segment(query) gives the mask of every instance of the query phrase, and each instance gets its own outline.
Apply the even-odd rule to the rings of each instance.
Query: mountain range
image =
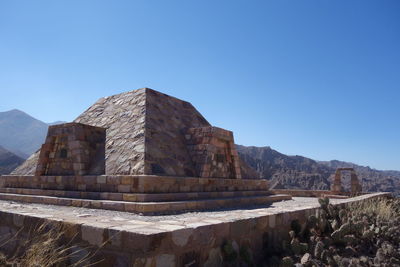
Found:
[[[329,190],[333,174],[335,173],[336,168],[343,167],[353,167],[362,181],[364,191],[388,191],[400,196],[400,171],[382,171],[346,162],[336,160],[328,161],[318,161],[301,156],[291,156],[283,154],[269,147],[263,147],[245,146],[237,145],[237,149],[241,160],[247,163],[253,170],[247,170],[248,173],[252,173],[261,178],[270,180],[271,187],[275,188]],[[64,123],[61,121],[50,123],[46,123],[36,119],[22,111],[16,109],[4,112],[0,112],[0,174],[5,174],[10,172],[30,155],[39,149],[45,138],[47,131],[49,125]]]
[[[40,148],[41,144],[43,143],[47,133],[48,126],[63,122],[46,123],[34,118],[22,111],[15,109],[4,112],[0,112],[0,146],[20,157],[24,159],[28,158],[33,153]]]
[[[363,186],[363,190],[369,192],[382,191],[393,192],[397,195],[400,195],[400,171],[385,171],[377,170],[351,163],[336,160],[328,161],[318,161],[301,156],[289,156],[278,152],[269,147],[259,147],[249,146],[249,147],[237,145],[237,149],[241,158],[251,167],[256,170],[259,177],[270,180],[271,187],[275,188],[298,189],[329,190],[333,176],[337,168],[348,167],[354,168]],[[345,188],[349,188],[349,179],[343,181]]]
[[[0,175],[3,174],[8,174],[24,161],[24,159],[7,150],[0,146]]]

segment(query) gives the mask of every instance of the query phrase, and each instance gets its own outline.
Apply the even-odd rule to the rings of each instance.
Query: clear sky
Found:
[[[246,145],[269,146],[283,153],[310,157],[319,160],[339,159],[380,169],[400,169],[400,1],[396,0],[349,0],[235,1],[231,0],[105,1],[96,0],[40,1],[2,0],[0,4],[0,112],[16,108],[46,122],[60,120],[71,121],[99,98],[143,87],[149,87],[191,102],[214,125],[234,131],[236,143]]]

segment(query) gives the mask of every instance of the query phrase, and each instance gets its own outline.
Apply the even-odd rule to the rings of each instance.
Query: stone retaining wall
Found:
[[[317,204],[305,206],[292,206],[287,209],[283,208],[279,211],[272,212],[269,208],[256,209],[253,213],[246,210],[242,218],[228,215],[218,221],[210,219],[196,223],[188,218],[184,225],[171,225],[167,227],[157,226],[153,228],[147,224],[134,226],[120,225],[109,225],[83,217],[78,220],[67,220],[52,218],[45,218],[38,210],[37,214],[0,210],[0,235],[12,234],[22,228],[25,232],[33,226],[43,223],[49,223],[62,224],[67,231],[66,238],[74,240],[74,244],[86,249],[91,246],[92,250],[100,248],[97,254],[98,258],[105,259],[97,266],[220,266],[222,262],[222,253],[221,248],[225,242],[231,242],[235,249],[246,248],[256,264],[263,258],[264,249],[279,246],[288,236],[291,220],[297,220],[301,223],[305,223],[308,216],[312,214],[318,214],[320,209]],[[343,200],[335,200],[337,205],[341,205],[372,198],[389,196],[389,194],[381,193],[376,193]]]

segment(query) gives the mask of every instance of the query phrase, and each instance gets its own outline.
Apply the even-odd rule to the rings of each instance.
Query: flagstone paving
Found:
[[[21,203],[9,201],[0,201],[0,211],[16,213],[25,215],[51,219],[60,221],[77,222],[84,224],[88,224],[100,227],[124,230],[150,234],[157,232],[164,232],[187,228],[195,228],[200,226],[253,218],[262,216],[282,213],[299,210],[316,208],[319,207],[318,198],[304,197],[295,197],[291,200],[275,202],[267,206],[262,206],[250,208],[201,212],[192,212],[174,215],[152,216],[146,216],[130,213],[113,211],[50,205]],[[332,199],[331,203],[335,204],[346,203],[351,199]],[[360,196],[352,199],[364,198]],[[368,196],[374,195],[370,193]]]

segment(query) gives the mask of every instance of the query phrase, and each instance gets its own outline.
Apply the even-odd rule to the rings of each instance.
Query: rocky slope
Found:
[[[0,112],[0,145],[1,145],[8,150],[21,157],[26,158],[37,150],[43,142],[47,133],[48,124],[38,120],[19,110],[15,109],[4,112]]]
[[[240,157],[250,166],[255,169],[261,178],[271,180],[271,185],[276,188],[299,189],[307,189],[324,190],[329,189],[331,180],[336,168],[343,167],[354,167],[363,185],[363,190],[368,191],[388,191],[400,195],[400,171],[380,171],[350,163],[335,160],[326,162],[320,162],[301,156],[289,156],[278,152],[268,147],[248,147],[238,145],[237,147]]]
[[[362,166],[347,162],[344,162],[336,160],[321,162],[320,163],[333,169],[341,167],[351,167],[355,169],[359,177],[362,178],[363,187],[367,190],[372,192],[375,191],[381,191],[394,192],[398,195],[400,195],[400,171],[386,171],[376,170],[369,167]]]
[[[0,146],[0,175],[4,174],[8,174],[24,161],[25,160],[12,153]]]
[[[271,185],[276,188],[301,189],[299,188],[306,189],[310,188],[324,190],[329,188],[329,183],[328,178],[331,173],[331,169],[313,160],[300,156],[288,156],[278,152],[268,147],[247,147],[238,145],[237,147],[240,157],[250,166],[255,169],[261,178],[271,180]]]
[[[25,159],[38,150],[43,143],[47,133],[48,126],[51,125],[65,123],[61,121],[54,122],[48,124],[36,119],[22,111],[15,109],[4,112],[0,112],[0,145],[9,151]]]
[[[316,216],[311,214],[303,225],[296,220],[291,222],[292,230],[287,234],[291,238],[282,247],[274,250],[267,251],[265,266],[355,266],[400,266],[400,234],[398,230],[400,226],[400,215],[399,206],[400,202],[399,198],[391,199],[378,198],[366,200],[362,202],[351,203],[344,207],[336,206],[329,204],[329,199],[319,199],[322,211]],[[283,258],[279,261],[278,255]]]
[[[278,152],[268,147],[249,147],[237,145],[237,148],[242,160],[248,164],[251,168],[246,168],[246,173],[252,173],[253,177],[260,177],[266,179],[271,180],[271,185],[276,188],[301,189],[317,189],[322,190],[330,188],[331,176],[338,167],[354,167],[362,181],[364,190],[369,191],[385,191],[394,192],[400,196],[400,171],[381,171],[358,165],[351,163],[334,160],[325,162],[317,161],[301,156],[289,156]],[[7,173],[16,167],[16,163],[22,158],[26,158],[40,148],[40,146],[43,142],[47,132],[48,125],[63,123],[62,121],[48,124],[36,119],[25,113],[15,109],[7,112],[0,112],[0,146],[3,146],[0,156],[0,166],[2,173]],[[250,169],[253,168],[255,172]]]

